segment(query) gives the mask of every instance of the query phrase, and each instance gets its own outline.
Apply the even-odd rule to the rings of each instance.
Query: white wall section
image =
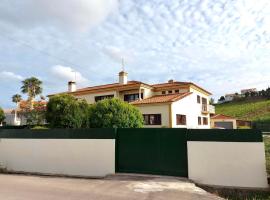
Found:
[[[91,176],[96,177],[105,175],[115,173],[115,139],[0,139],[0,164],[2,168],[7,168],[7,170],[25,172],[52,174],[58,174],[80,176]]]
[[[217,142],[187,141],[188,153],[188,164],[189,178],[195,182],[203,184],[235,187],[268,188],[266,169],[264,146],[264,142]]]

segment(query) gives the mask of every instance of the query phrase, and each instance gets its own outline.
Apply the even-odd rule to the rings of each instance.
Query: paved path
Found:
[[[218,197],[208,193],[194,185],[193,183],[175,178],[163,177],[149,177],[118,175],[114,176],[110,176],[104,179],[86,179],[70,178],[35,176],[13,175],[8,175],[0,174],[0,200],[28,200],[32,199],[43,200],[177,200],[192,200],[196,199],[205,200],[211,200],[222,199]]]

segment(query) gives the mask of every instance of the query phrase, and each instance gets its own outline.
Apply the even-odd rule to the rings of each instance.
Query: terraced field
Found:
[[[235,102],[226,103],[218,105],[216,105],[216,113],[219,114],[223,114],[232,116],[253,121],[256,122],[269,122],[270,124],[270,100],[267,100],[262,99],[258,100],[251,100]]]

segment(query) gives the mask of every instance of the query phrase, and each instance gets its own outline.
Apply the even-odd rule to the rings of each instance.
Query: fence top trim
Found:
[[[44,130],[22,129],[0,129],[0,139],[6,138],[13,139],[115,139],[116,135],[116,130],[112,128],[105,128],[101,129],[95,128],[91,128],[93,129],[48,129]]]
[[[262,133],[260,130],[250,129],[234,129],[230,130],[226,129],[191,129],[193,130],[188,130],[188,135],[187,133],[188,138],[187,141],[200,141],[225,142],[262,142],[263,140]]]
[[[128,134],[134,132],[141,134],[146,134],[149,132],[166,134],[175,133],[183,134],[187,141],[202,141],[225,142],[262,142],[263,140],[261,130],[247,129],[230,130],[226,129],[189,129],[167,128],[140,128],[136,129],[128,128],[121,128],[117,129],[111,128],[93,128],[89,129],[48,129],[44,130],[24,129],[0,129],[0,138],[21,139],[117,139],[117,132]]]

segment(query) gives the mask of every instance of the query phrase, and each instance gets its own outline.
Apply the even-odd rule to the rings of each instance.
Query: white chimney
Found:
[[[68,84],[68,92],[75,92],[76,90],[76,82],[72,81],[69,81]]]
[[[122,70],[119,74],[119,83],[122,84],[127,84],[128,80],[127,81],[128,75],[128,73],[123,71]]]

